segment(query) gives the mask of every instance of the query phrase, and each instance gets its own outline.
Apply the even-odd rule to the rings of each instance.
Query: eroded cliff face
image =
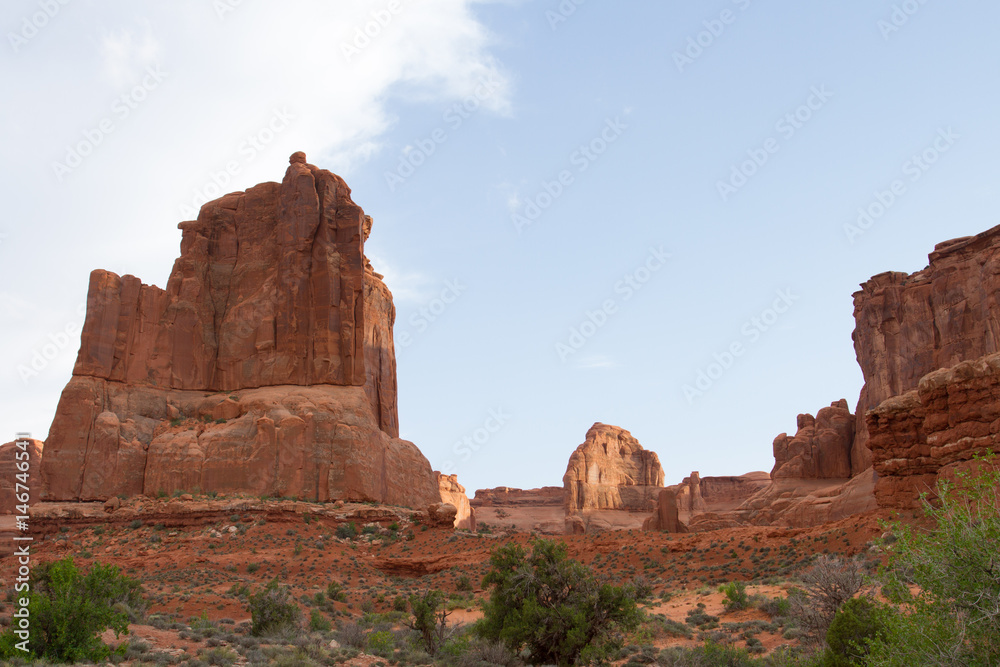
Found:
[[[585,441],[571,455],[563,481],[567,514],[590,510],[609,510],[648,511],[653,508],[663,486],[664,474],[656,453],[644,449],[628,431],[615,426],[595,423],[587,432]]]
[[[471,506],[465,487],[459,483],[456,474],[447,475],[434,471],[438,480],[441,502],[453,505],[457,509],[453,527],[467,530],[476,531],[475,511]]]
[[[857,325],[853,336],[856,353],[865,381],[856,409],[857,432],[852,451],[852,472],[857,474],[872,464],[866,413],[891,397],[916,389],[921,378],[930,372],[1000,351],[1000,230],[998,226],[974,236],[956,239],[938,244],[929,256],[929,267],[914,274],[892,272],[875,275],[854,294],[854,313]]]
[[[192,491],[242,491],[309,498],[372,500],[419,507],[439,500],[438,484],[426,460],[412,443],[399,440],[392,327],[395,313],[390,292],[364,258],[363,247],[372,222],[351,199],[350,190],[340,177],[306,163],[305,154],[295,153],[281,183],[265,183],[205,204],[196,221],[182,222],[181,250],[165,289],[141,284],[140,279],[99,270],[91,274],[87,314],[73,376],[63,393],[50,432],[41,469],[47,500],[98,500],[121,493]]]
[[[968,469],[975,456],[990,450],[996,452],[1000,443],[1000,354],[991,354],[930,373],[921,378],[916,389],[886,400],[868,414],[866,419],[877,480],[875,484],[875,496],[880,508],[911,509],[919,506],[921,492],[932,496],[939,478],[951,479],[958,470]]]

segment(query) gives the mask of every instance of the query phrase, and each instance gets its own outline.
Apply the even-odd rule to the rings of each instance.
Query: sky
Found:
[[[595,421],[621,426],[659,455],[669,485],[698,469],[704,477],[771,469],[773,437],[795,430],[796,417],[846,397],[853,410],[863,381],[853,347],[853,291],[878,272],[921,270],[935,244],[1000,224],[998,188],[1000,84],[1000,4],[967,0],[853,0],[800,3],[723,0],[688,3],[576,0],[301,0],[283,3],[260,0],[6,0],[1,9],[0,167],[6,214],[0,218],[0,431],[44,438],[77,354],[90,270],[102,268],[163,287],[179,250],[178,222],[194,218],[201,202],[266,181],[280,181],[294,150],[344,177],[375,225],[365,251],[394,294],[401,436],[417,444],[435,469],[457,473],[465,488],[559,486],[569,457]]]

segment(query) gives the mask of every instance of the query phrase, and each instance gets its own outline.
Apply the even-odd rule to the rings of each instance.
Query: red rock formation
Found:
[[[488,526],[505,529],[514,526],[516,530],[555,535],[563,534],[565,525],[564,494],[563,487],[546,487],[525,490],[507,487],[499,487],[492,489],[478,489],[470,504],[475,515],[477,526]]]
[[[464,487],[457,480],[457,474],[445,475],[435,470],[439,485],[441,502],[450,504],[456,508],[456,515],[454,527],[474,531],[476,530],[475,512],[472,508]]]
[[[815,418],[809,414],[800,414],[797,418],[797,432],[793,438],[782,432],[773,442],[775,464],[771,472],[771,479],[788,478],[819,479],[830,478],[848,479],[853,473],[850,459],[855,430],[855,421],[844,398],[820,410]]]
[[[585,441],[572,453],[563,481],[567,514],[571,514],[579,511],[608,509],[646,512],[652,509],[663,486],[664,474],[656,453],[644,449],[628,431],[615,426],[596,423],[588,430]]]
[[[992,354],[929,373],[920,379],[916,389],[884,401],[866,416],[874,467],[877,474],[875,496],[880,507],[907,509],[919,506],[921,493],[932,493],[939,478],[952,476],[957,470],[967,468],[975,455],[1000,448],[1000,354]]]
[[[652,516],[643,523],[642,529],[649,531],[664,531],[672,533],[688,533],[687,527],[679,520],[677,497],[675,491],[669,488],[664,488],[659,495],[657,505]]]
[[[856,353],[865,381],[857,407],[857,433],[852,452],[852,472],[857,474],[872,464],[865,413],[887,399],[917,388],[918,381],[930,372],[1000,351],[1000,230],[998,226],[972,237],[965,237],[938,244],[929,256],[929,267],[911,275],[895,272],[879,274],[862,285],[862,289],[854,294],[855,331],[853,336]]]
[[[565,493],[564,487],[544,487],[526,490],[508,487],[498,487],[491,489],[481,489],[476,491],[474,498],[470,501],[472,508],[485,507],[555,506],[563,508]]]
[[[666,487],[675,492],[677,505],[682,519],[704,512],[714,512],[734,509],[753,494],[770,483],[770,475],[762,471],[757,471],[738,476],[713,476],[703,477],[695,470],[678,485]]]
[[[41,485],[39,470],[43,452],[43,441],[28,438],[18,440],[27,443],[23,449],[17,446],[15,441],[0,445],[0,514],[20,514],[14,509],[20,504],[16,498],[16,484],[20,483],[28,489],[29,506],[37,502]],[[26,478],[16,476],[26,474]],[[23,488],[19,490],[23,493]]]
[[[55,500],[103,499],[118,493],[188,490],[243,491],[326,499],[373,500],[422,508],[440,499],[437,482],[426,460],[411,443],[399,440],[392,327],[395,314],[388,288],[366,264],[362,247],[371,224],[340,177],[307,164],[303,153],[295,153],[282,183],[265,183],[205,204],[196,221],[182,222],[181,256],[176,260],[165,290],[102,270],[91,275],[87,315],[73,378],[64,390],[50,433],[42,466],[47,498]]]

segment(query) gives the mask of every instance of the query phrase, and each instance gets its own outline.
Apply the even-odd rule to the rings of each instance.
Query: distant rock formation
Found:
[[[665,488],[660,492],[656,508],[652,516],[646,519],[642,526],[643,531],[664,531],[672,533],[687,533],[689,528],[680,521],[676,491],[671,488]]]
[[[466,494],[466,489],[459,483],[455,474],[447,475],[435,471],[438,480],[441,502],[450,504],[456,508],[456,516],[454,526],[457,528],[475,531],[476,527],[475,511],[471,507],[469,499]]]
[[[102,500],[114,495],[198,490],[290,496],[321,500],[370,500],[422,508],[441,499],[438,484],[427,461],[412,443],[398,439],[396,377],[392,330],[395,314],[390,291],[368,265],[362,250],[372,221],[350,198],[350,190],[340,177],[306,163],[304,153],[294,153],[282,183],[264,183],[204,204],[196,221],[181,222],[182,246],[165,289],[141,284],[138,278],[97,270],[92,273],[81,346],[71,381],[64,390],[46,443],[41,472],[48,500]]]
[[[929,373],[1000,351],[1000,225],[974,236],[959,238],[937,244],[925,269],[912,274],[889,272],[877,275],[865,282],[854,296],[854,347],[865,381],[856,409],[857,432],[852,451],[852,472],[856,475],[872,464],[866,413],[888,399],[916,389],[920,379]]]
[[[512,525],[518,530],[554,535],[563,534],[565,528],[564,489],[560,487],[544,487],[526,490],[507,487],[498,487],[491,489],[478,489],[470,504],[475,515],[478,526],[489,526],[499,528],[508,528]]]
[[[810,413],[797,415],[797,431],[793,438],[783,432],[773,440],[774,467],[771,472],[771,479],[788,478],[819,479],[833,478],[846,479],[852,476],[850,456],[855,432],[855,420],[844,398],[820,410],[814,418]]]
[[[701,477],[698,471],[694,471],[678,485],[666,487],[675,491],[677,505],[682,519],[704,512],[716,512],[734,509],[753,494],[770,483],[770,475],[762,471],[757,471],[738,476],[715,476]]]
[[[0,446],[0,514],[19,514],[15,509],[20,503],[17,499],[16,484],[20,482],[28,489],[28,504],[33,505],[38,499],[40,486],[39,472],[43,451],[43,442],[35,439],[25,438],[27,444],[23,450],[13,441]],[[17,477],[26,473],[26,479]]]
[[[550,506],[563,507],[564,503],[565,490],[561,487],[544,487],[526,490],[508,487],[498,487],[491,489],[481,489],[476,491],[474,498],[470,501],[472,508],[485,507],[499,507]]]
[[[654,506],[664,483],[664,474],[656,453],[644,449],[629,432],[619,427],[596,423],[587,432],[585,441],[571,455],[563,481],[567,514],[591,510],[623,510],[635,512],[649,512]]]
[[[880,508],[911,509],[920,506],[920,493],[933,494],[938,478],[951,479],[956,471],[968,468],[974,456],[989,449],[996,452],[1000,445],[1000,354],[991,354],[930,373],[921,378],[916,389],[884,401],[866,416],[875,473],[875,496]]]

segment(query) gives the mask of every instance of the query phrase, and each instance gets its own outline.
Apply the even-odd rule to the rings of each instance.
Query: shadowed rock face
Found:
[[[141,284],[140,279],[99,270],[91,274],[87,315],[72,379],[63,392],[46,446],[42,469],[46,500],[102,499],[120,493],[190,490],[243,491],[324,499],[374,500],[423,507],[440,499],[436,477],[416,447],[398,439],[395,365],[392,330],[395,313],[390,292],[364,259],[363,246],[372,222],[351,199],[350,190],[340,177],[306,163],[305,154],[295,153],[281,183],[264,183],[205,204],[196,221],[182,222],[181,250],[165,289]]]
[[[665,488],[660,492],[656,507],[651,517],[647,518],[642,525],[642,529],[648,531],[664,531],[672,533],[688,533],[687,526],[680,521],[676,493],[673,488]]]
[[[921,493],[932,493],[939,478],[951,479],[956,472],[971,467],[974,456],[988,450],[997,451],[1000,444],[1000,354],[992,354],[927,374],[919,381],[917,389],[886,400],[866,415],[874,467],[877,474],[875,497],[880,507],[907,509],[919,507]]]
[[[865,413],[887,399],[915,389],[923,376],[933,371],[1000,351],[1000,230],[998,226],[974,236],[956,239],[938,244],[929,256],[929,267],[914,274],[892,272],[875,275],[854,294],[855,331],[853,336],[856,353],[865,381],[856,410],[857,432],[852,453],[852,472],[857,474],[872,464]]]
[[[644,449],[628,431],[615,426],[596,423],[588,431],[585,441],[572,454],[563,480],[567,514],[589,510],[604,510],[648,511],[653,508],[663,486],[664,474],[656,453]]]

